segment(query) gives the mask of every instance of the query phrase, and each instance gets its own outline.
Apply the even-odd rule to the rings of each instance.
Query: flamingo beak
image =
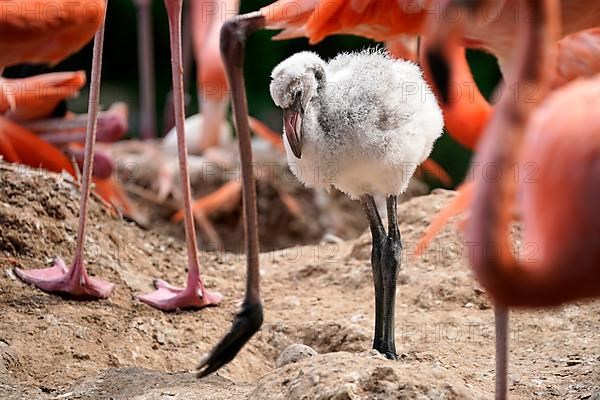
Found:
[[[474,0],[447,0],[442,5],[443,12],[450,6],[458,7],[461,13],[461,18],[457,21],[453,19],[445,18],[435,23],[430,23],[427,36],[430,44],[426,49],[424,56],[430,70],[433,83],[436,87],[439,93],[441,102],[448,106],[451,101],[450,97],[453,74],[453,61],[454,50],[461,45],[466,17],[463,15],[473,15],[474,11],[479,5],[480,1]],[[445,11],[442,15],[446,16]]]
[[[427,50],[426,54],[427,60],[431,73],[434,85],[436,86],[439,92],[441,101],[447,106],[449,102],[450,83],[451,69],[451,65],[446,58],[443,52],[440,48],[435,48]]]
[[[295,157],[299,159],[301,158],[302,148],[302,123],[304,112],[302,108],[300,95],[294,101],[290,107],[283,109],[284,129],[287,140],[292,151]]]

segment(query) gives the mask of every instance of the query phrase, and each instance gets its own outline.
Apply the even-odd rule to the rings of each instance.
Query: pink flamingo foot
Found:
[[[57,257],[52,267],[38,270],[24,270],[16,268],[15,273],[20,279],[37,287],[43,291],[49,293],[56,293],[65,294],[76,299],[103,299],[108,298],[114,288],[114,284],[97,278],[90,277],[83,266],[83,260],[76,260],[72,268],[68,269],[63,260]]]
[[[205,307],[219,304],[223,300],[223,295],[218,292],[208,292],[201,282],[194,286],[188,286],[185,288],[180,288],[172,285],[162,280],[156,280],[154,284],[157,290],[148,294],[138,296],[138,300],[163,311],[172,311],[178,309],[199,309]]]

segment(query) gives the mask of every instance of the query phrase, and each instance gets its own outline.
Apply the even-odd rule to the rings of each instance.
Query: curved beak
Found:
[[[443,17],[440,21],[431,22],[427,31],[427,44],[423,49],[423,53],[424,68],[429,70],[430,75],[439,95],[441,102],[446,106],[450,101],[450,87],[453,74],[453,56],[457,47],[461,46],[461,37],[464,30],[465,18],[463,15],[459,20]],[[451,6],[458,6],[462,14],[468,14],[464,7],[470,6],[467,1],[451,0],[445,0],[442,4],[442,11]],[[475,1],[473,7],[479,3]],[[446,16],[446,11],[441,14]]]
[[[451,69],[451,65],[445,57],[444,53],[438,48],[433,48],[431,49],[427,49],[426,55],[426,61],[430,69],[433,82],[438,91],[440,98],[444,105],[448,105],[449,101],[449,91],[450,77],[452,73]]]
[[[288,142],[293,153],[296,158],[300,159],[302,151],[302,123],[304,112],[302,108],[300,95],[298,96],[291,106],[283,109],[284,130]]]

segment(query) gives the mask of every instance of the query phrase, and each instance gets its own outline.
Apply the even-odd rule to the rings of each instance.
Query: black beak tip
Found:
[[[203,378],[215,372],[232,360],[250,339],[261,327],[263,320],[262,304],[244,303],[240,312],[235,316],[231,330],[227,334],[214,348],[208,358],[199,365],[197,375],[198,378]]]
[[[297,159],[301,159],[302,154],[300,149],[298,147],[294,146],[292,148],[292,152]]]
[[[435,49],[427,50],[426,56],[434,83],[440,95],[441,100],[446,106],[449,102],[449,93],[450,71],[450,66],[441,54],[441,51]]]

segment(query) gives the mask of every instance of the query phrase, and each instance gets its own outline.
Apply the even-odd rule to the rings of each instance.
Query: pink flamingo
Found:
[[[459,89],[456,100],[450,100],[444,107],[444,111],[455,110],[445,113],[446,128],[450,130],[450,134],[463,145],[474,150],[482,135],[491,115],[492,107],[475,91],[472,98],[468,90],[474,83],[463,55],[464,49],[457,46],[445,46],[443,50],[452,75],[449,80]],[[600,72],[600,28],[594,28],[570,34],[556,43],[557,60],[550,86],[553,91],[578,78],[585,77],[590,77]],[[446,224],[450,218],[467,210],[473,198],[473,182],[466,182],[457,189],[458,193],[455,199],[437,214],[430,224],[417,245],[415,254],[419,255],[423,253],[429,244]],[[431,69],[429,63],[423,63],[425,76],[433,80]],[[428,38],[428,43],[433,40]]]
[[[557,50],[553,41],[558,35],[560,23],[557,1],[547,0],[539,2],[522,1],[518,4],[533,17],[529,23],[521,23],[518,32],[523,38],[510,62],[505,65],[507,84],[517,84],[518,101],[513,101],[512,96],[503,96],[487,128],[476,159],[481,165],[496,163],[502,167],[503,176],[498,183],[483,179],[476,180],[471,209],[472,215],[467,228],[467,240],[480,244],[469,255],[477,278],[496,303],[496,399],[506,399],[508,307],[533,307],[557,305],[567,301],[600,296],[599,269],[600,261],[600,220],[592,207],[599,194],[596,182],[600,182],[600,121],[593,111],[600,85],[600,75],[575,81],[553,92],[540,106],[536,107],[555,84],[568,79],[568,75],[555,72]],[[520,196],[526,243],[531,243],[539,249],[536,260],[529,262],[519,260],[513,255],[507,233],[516,191]],[[534,182],[521,181],[515,186],[507,171],[516,162],[518,166],[533,163],[539,170]],[[464,22],[454,27],[437,27],[447,39],[459,34]],[[436,72],[442,85],[449,67],[442,62]],[[537,90],[531,101],[524,101],[532,84]],[[469,11],[477,11],[482,2],[474,2]],[[496,250],[492,258],[485,252],[492,246]],[[553,207],[547,207],[547,201],[552,193]],[[578,67],[581,74],[587,75],[584,68]],[[577,112],[565,114],[567,108]],[[443,39],[438,37],[439,50]],[[445,56],[437,54],[441,61]]]

